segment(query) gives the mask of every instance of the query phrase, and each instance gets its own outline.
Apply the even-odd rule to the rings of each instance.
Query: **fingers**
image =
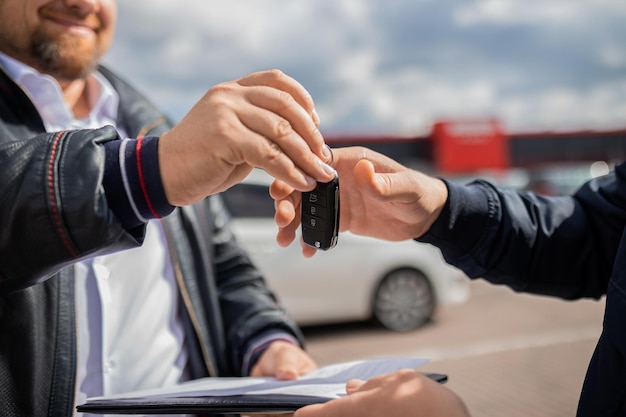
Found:
[[[275,222],[278,227],[276,240],[280,247],[288,247],[296,238],[301,221],[301,193],[295,190],[287,184],[279,180],[275,180],[270,186],[269,192],[271,196],[275,201]],[[318,251],[307,245],[300,238],[300,242],[302,249],[302,253],[305,258],[310,258]]]
[[[291,77],[278,70],[271,70],[267,71],[263,71],[250,74],[240,79],[239,83],[246,86],[259,85],[264,85],[282,90],[290,94],[310,115],[315,124],[319,125],[320,121],[314,105],[313,99],[310,94],[301,84]]]
[[[315,404],[300,408],[294,413],[294,417],[340,417],[363,416],[368,415],[361,413],[363,407],[362,404],[355,403],[350,397],[345,397],[337,400],[332,400],[322,404]]]
[[[292,380],[317,368],[317,366],[311,357],[303,350],[300,347],[285,341],[278,340],[272,343],[262,355],[254,366],[251,372],[251,376],[273,376],[280,380]]]
[[[286,342],[274,342],[277,343],[281,343],[280,348],[276,350],[276,364],[275,377],[279,380],[292,380],[317,368],[317,367],[313,361],[301,348]]]
[[[281,247],[285,247],[292,243],[296,236],[296,232],[300,222],[300,192],[296,191],[287,184],[277,179],[270,185],[269,192],[271,196],[275,201],[275,222],[279,229],[277,236],[277,242]]]
[[[285,354],[281,359],[280,363],[276,371],[275,376],[278,380],[294,380],[303,375],[316,369],[316,367],[311,360],[302,357],[302,353],[291,351]]]
[[[406,168],[396,172],[384,173],[376,172],[374,164],[368,160],[361,160],[355,166],[354,170],[355,180],[359,188],[370,197],[382,201],[405,202],[414,201],[418,199],[422,185],[416,179],[415,172]]]
[[[328,408],[327,402],[326,404],[316,404],[303,407],[297,410],[293,415],[293,417],[318,417],[326,415],[331,415],[324,412],[324,410]]]
[[[357,393],[336,399],[331,400],[325,403],[310,405],[299,409],[294,413],[294,417],[347,417],[358,416],[362,417],[377,416],[389,416],[394,417],[402,415],[403,417],[413,415],[410,413],[398,414],[394,398],[377,396],[375,390],[368,393]]]
[[[340,177],[341,199],[341,215],[340,230],[391,240],[402,240],[422,235],[436,217],[446,197],[445,185],[438,180],[433,184],[433,179],[403,166],[383,155],[364,148],[336,148],[334,165]],[[301,195],[285,182],[276,181],[270,189],[270,193],[276,201],[276,210],[275,221],[279,228],[276,240],[280,246],[287,246],[295,240],[301,219]],[[310,257],[317,253],[315,249],[302,243],[302,252],[305,257]]]
[[[374,377],[366,381],[358,380],[358,379],[347,381],[346,389],[349,394],[359,392],[369,391],[380,387],[396,378],[396,374],[392,373],[388,373]]]
[[[297,228],[301,216],[300,209],[300,192],[294,191],[294,194],[282,199],[275,201],[275,223],[282,229],[292,229],[291,225],[294,227],[292,231],[295,233],[295,228]]]
[[[283,92],[263,88],[262,95],[258,87],[251,87],[248,97],[255,107],[250,111],[241,112],[240,119],[247,129],[267,139],[258,143],[257,149],[251,147],[246,157],[248,164],[262,167],[272,175],[279,178],[288,178],[289,173],[296,167],[316,180],[325,182],[331,180],[334,175],[334,170],[324,162],[325,156],[325,147],[322,135],[302,107],[293,100],[290,96]]]
[[[276,147],[290,158],[302,170],[319,181],[331,181],[335,171],[324,163],[329,157],[323,138],[317,127],[319,119],[315,111],[312,98],[302,85],[278,70],[252,74],[237,81],[239,85],[247,87],[246,98],[250,104],[256,107],[258,111],[250,111],[241,113],[241,121],[249,129],[269,139]],[[271,158],[264,168],[273,175],[283,177],[285,167],[283,162],[278,157],[274,164]],[[264,157],[265,153],[259,156]]]
[[[247,126],[239,138],[249,139],[240,147],[243,161],[249,166],[262,168],[275,178],[280,178],[287,182],[293,187],[302,191],[309,190],[315,187],[316,181],[320,178],[326,178],[331,170],[316,156],[309,149],[298,134],[292,131],[286,136],[281,136],[277,133],[272,133],[267,130],[263,131],[262,126],[254,127]]]
[[[378,187],[376,176],[375,168],[372,162],[368,160],[363,159],[356,163],[354,170],[354,175],[357,186],[363,191],[369,194],[374,194]]]
[[[365,384],[365,380],[356,379],[352,379],[347,382],[346,387],[346,392],[349,394],[359,391],[360,388]]]
[[[226,82],[213,87],[207,94],[207,101],[213,109],[212,116],[215,120],[212,130],[219,137],[218,146],[232,144],[230,151],[222,156],[228,163],[234,165],[244,163],[262,168],[275,177],[283,179],[295,188],[303,191],[312,189],[317,181],[329,181],[334,176],[334,170],[323,162],[327,154],[323,138],[307,111],[288,92],[263,85],[241,85],[235,82]]]
[[[319,123],[310,94],[297,81],[275,70],[256,73],[235,81],[222,83],[212,87],[174,128],[161,137],[159,148],[159,161],[164,188],[169,202],[175,205],[187,205],[207,196],[224,190],[240,180],[254,167],[262,168],[275,177],[281,179],[295,189],[305,191],[313,189],[316,181],[331,181],[335,170],[325,163],[328,153],[322,136],[317,127]]]
[[[304,243],[304,241],[302,237],[301,236],[300,242],[302,250],[302,255],[306,258],[310,258],[314,256],[317,252],[317,249],[314,248]]]
[[[420,417],[470,417],[469,412],[460,398],[447,388],[412,370],[402,370],[387,375],[375,378],[360,386],[357,381],[358,389],[349,395],[320,404],[311,405],[301,408],[294,413],[294,417],[343,417],[354,416],[367,417],[371,416],[404,417],[409,416]]]

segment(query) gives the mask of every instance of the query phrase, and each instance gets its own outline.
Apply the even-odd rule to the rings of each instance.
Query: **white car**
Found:
[[[463,302],[470,296],[468,278],[459,270],[445,263],[439,250],[433,246],[412,241],[391,242],[344,233],[339,234],[337,246],[327,251],[318,251],[312,259],[303,258],[299,238],[287,248],[280,248],[276,242],[277,227],[274,222],[274,202],[269,195],[268,187],[272,179],[265,171],[255,169],[246,179],[223,193],[224,200],[233,217],[233,228],[239,240],[289,313],[299,325],[305,326],[375,319],[390,330],[408,331],[419,327],[431,318],[437,305]]]

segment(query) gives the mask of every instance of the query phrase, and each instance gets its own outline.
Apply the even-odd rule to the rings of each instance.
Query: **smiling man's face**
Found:
[[[35,68],[41,72],[49,74],[61,81],[69,81],[87,76],[97,65],[104,54],[109,48],[113,38],[117,10],[115,0],[0,0],[0,51],[5,53]]]

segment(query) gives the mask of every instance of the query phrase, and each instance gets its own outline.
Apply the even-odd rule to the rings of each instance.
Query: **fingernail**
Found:
[[[331,151],[327,144],[325,145],[322,150],[322,154],[324,158],[324,161],[328,164],[332,163],[333,159],[333,156]]]
[[[320,120],[319,116],[315,108],[314,108],[312,112],[312,114],[313,120],[316,125],[319,125],[321,121]]]
[[[322,164],[322,168],[326,174],[327,173],[328,175],[335,176],[336,174],[336,170],[331,166],[327,164],[323,163]]]
[[[304,177],[306,182],[308,186],[313,188],[317,185],[317,181],[313,178],[309,176],[305,175]]]

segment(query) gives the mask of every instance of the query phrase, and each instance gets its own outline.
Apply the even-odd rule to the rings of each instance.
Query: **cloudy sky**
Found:
[[[196,0],[118,0],[119,19],[117,36],[105,62],[128,79],[177,121],[211,86],[261,69],[278,68],[300,81],[313,96],[322,121],[321,130],[326,134],[375,133],[417,135],[427,133],[435,119],[497,116],[509,132],[519,131],[626,128],[626,0]]]

